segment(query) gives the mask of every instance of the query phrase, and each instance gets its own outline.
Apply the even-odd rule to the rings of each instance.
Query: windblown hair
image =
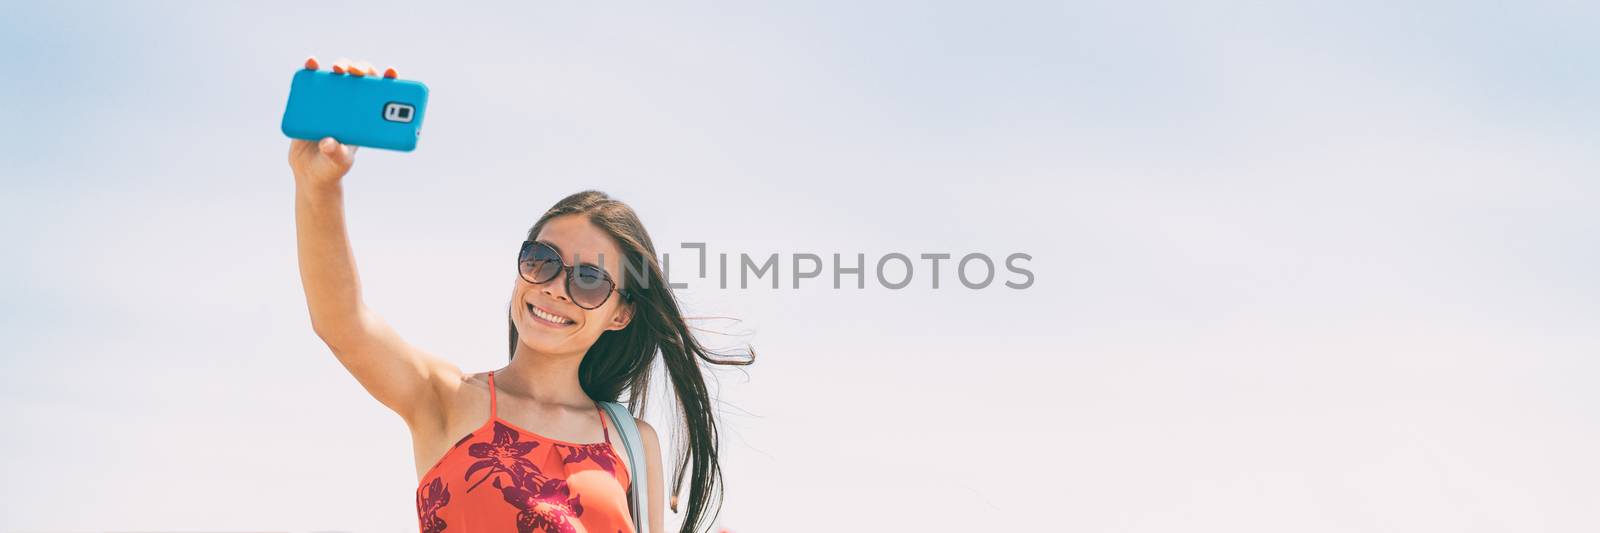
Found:
[[[587,351],[579,366],[579,380],[584,391],[595,401],[617,401],[625,390],[628,394],[627,406],[634,416],[642,418],[649,395],[649,380],[658,352],[674,391],[682,433],[687,436],[687,446],[678,446],[670,499],[672,509],[675,513],[684,478],[692,461],[687,511],[680,532],[691,533],[713,521],[722,504],[722,476],[718,458],[718,435],[714,412],[701,365],[750,365],[756,356],[752,347],[744,354],[718,354],[707,349],[695,338],[681,313],[679,302],[667,283],[651,239],[632,208],[600,191],[587,190],[568,196],[549,209],[528,232],[528,240],[534,240],[548,221],[561,215],[578,214],[609,235],[621,250],[623,276],[619,290],[625,301],[635,305],[633,317],[625,329],[605,331]],[[508,309],[510,352],[514,356],[519,340],[511,315],[514,306]],[[644,475],[643,467],[634,475]]]

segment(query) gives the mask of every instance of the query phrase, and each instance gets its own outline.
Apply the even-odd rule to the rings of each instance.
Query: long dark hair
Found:
[[[623,391],[629,392],[627,404],[631,413],[642,418],[649,393],[649,377],[659,351],[675,395],[682,429],[687,436],[687,446],[678,446],[669,507],[676,513],[678,497],[689,463],[693,463],[687,512],[682,523],[681,532],[695,532],[703,522],[710,523],[720,510],[722,499],[722,477],[718,457],[718,434],[709,392],[702,374],[701,363],[719,365],[750,365],[755,358],[753,347],[744,354],[721,354],[710,351],[697,340],[682,315],[677,298],[666,283],[652,241],[632,208],[600,191],[588,190],[567,196],[550,209],[529,230],[527,240],[535,239],[544,225],[554,217],[571,214],[584,215],[594,225],[611,236],[623,253],[621,291],[635,307],[631,321],[623,330],[605,330],[585,354],[579,366],[579,380],[584,391],[595,401],[617,401]],[[514,305],[508,309],[510,351],[513,358],[518,344],[518,333],[510,316]],[[645,475],[643,467],[634,475]]]

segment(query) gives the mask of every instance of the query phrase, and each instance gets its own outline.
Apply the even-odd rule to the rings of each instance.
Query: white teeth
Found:
[[[571,323],[571,321],[542,311],[540,309],[529,304],[529,309],[537,316],[546,320],[560,324],[566,324]]]

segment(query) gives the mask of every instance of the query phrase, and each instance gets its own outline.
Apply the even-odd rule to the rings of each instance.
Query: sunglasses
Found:
[[[605,270],[592,264],[584,263],[576,265],[565,264],[560,253],[554,246],[544,242],[531,240],[522,243],[518,261],[520,275],[526,281],[533,284],[548,283],[561,273],[566,272],[565,288],[570,299],[581,308],[588,310],[599,308],[608,300],[612,292],[621,293],[626,302],[628,294],[618,289],[615,282]]]

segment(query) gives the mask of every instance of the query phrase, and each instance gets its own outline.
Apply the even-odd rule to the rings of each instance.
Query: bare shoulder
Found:
[[[481,379],[486,372],[472,373],[466,373],[453,363],[441,358],[435,358],[432,362],[434,366],[429,373],[433,386],[440,392],[456,392],[463,383],[475,378]]]
[[[657,440],[657,435],[655,429],[649,424],[643,420],[635,417],[635,422],[642,436],[649,440]]]
[[[444,412],[451,413],[457,411],[458,404],[465,398],[472,398],[487,397],[489,371],[466,372],[452,367],[449,371],[436,373],[432,385],[436,393],[442,399],[441,406]]]
[[[642,466],[651,467],[658,467],[660,452],[659,438],[655,429],[642,419],[634,418],[643,445],[645,458],[648,464]],[[639,465],[633,464],[633,457],[620,451],[625,449],[622,436],[620,431],[611,436],[613,449],[618,451],[620,457],[627,465],[631,472],[648,472]]]
[[[460,392],[478,375],[463,372],[459,367],[445,359],[437,357],[425,358],[423,364],[427,366],[424,373],[427,378],[427,387],[431,393],[433,400],[420,407],[414,415],[414,420],[407,420],[408,425],[425,433],[442,432],[449,427]]]

